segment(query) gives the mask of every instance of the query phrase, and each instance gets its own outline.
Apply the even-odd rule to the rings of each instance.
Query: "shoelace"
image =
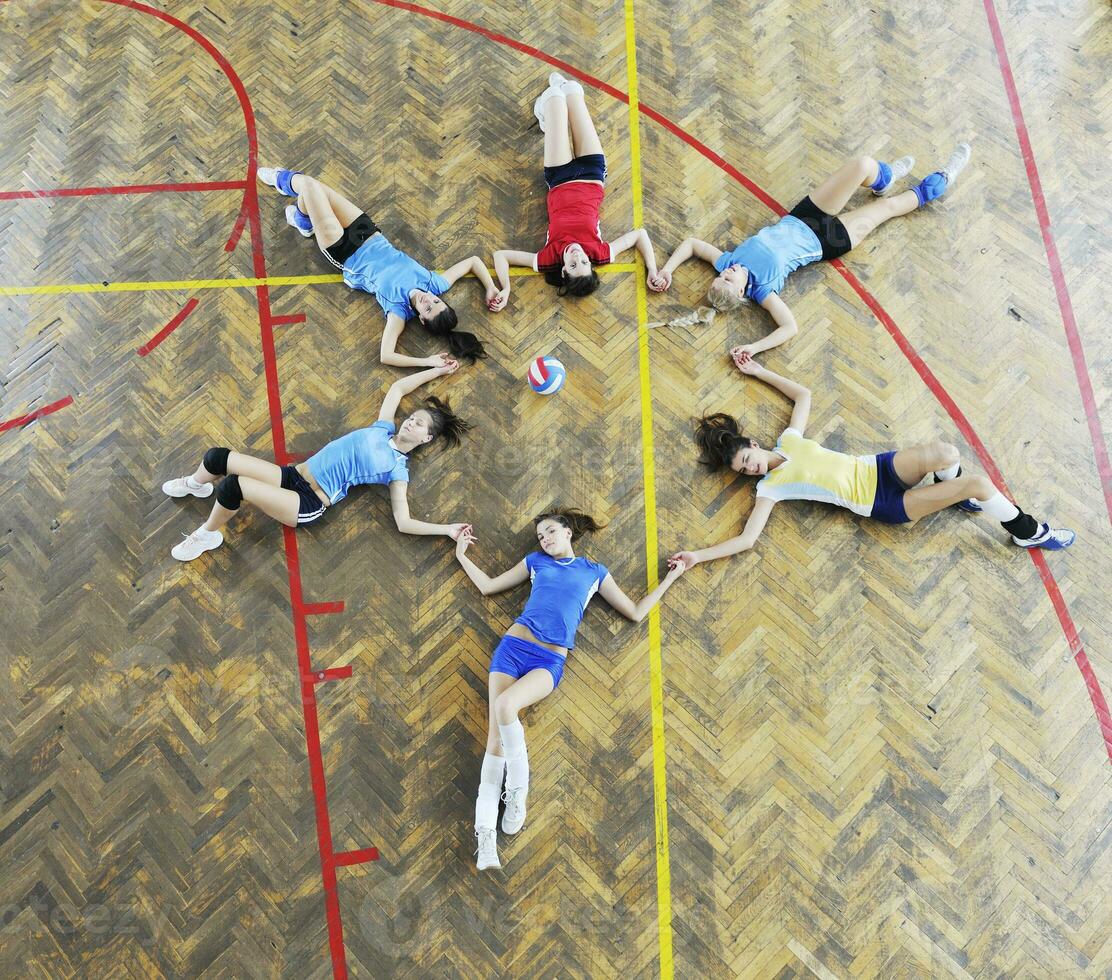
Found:
[[[512,810],[516,816],[523,806],[522,798],[525,794],[526,790],[522,788],[505,789],[502,794],[502,800],[506,805],[507,810]]]

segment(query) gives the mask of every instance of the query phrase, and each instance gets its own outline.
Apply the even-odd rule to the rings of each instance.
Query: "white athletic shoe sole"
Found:
[[[904,156],[894,161],[890,164],[891,170],[891,178],[887,186],[884,190],[877,192],[872,192],[877,196],[885,196],[892,192],[896,185],[897,181],[901,180],[909,174],[914,166],[915,162],[915,158],[911,156]]]
[[[537,118],[541,131],[545,133],[545,117],[544,108],[549,99],[563,95],[559,89],[549,87],[535,100],[533,109],[535,117]]]
[[[183,562],[191,561],[208,551],[218,548],[223,542],[223,536],[221,532],[195,532],[188,536],[171,550],[172,557]]]
[[[257,179],[264,184],[277,189],[277,183],[278,169],[269,167],[259,167],[257,170]]]
[[[971,148],[970,144],[964,142],[957,144],[946,165],[942,168],[941,172],[947,181],[947,189],[951,186],[958,176],[970,162],[971,156]]]
[[[196,489],[188,484],[186,478],[178,478],[165,482],[162,486],[162,491],[170,497],[179,498],[190,496],[205,498],[211,496],[214,490],[213,484],[202,484]]]

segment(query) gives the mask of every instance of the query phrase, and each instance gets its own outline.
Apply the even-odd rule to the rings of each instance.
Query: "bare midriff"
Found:
[[[320,500],[322,505],[326,508],[330,505],[330,500],[313,477],[306,463],[301,463],[295,467],[298,474],[302,476],[314,491]]]
[[[537,638],[529,628],[519,623],[514,623],[506,630],[506,635],[510,636],[530,642],[555,653],[561,656],[567,657],[567,648],[545,642]]]

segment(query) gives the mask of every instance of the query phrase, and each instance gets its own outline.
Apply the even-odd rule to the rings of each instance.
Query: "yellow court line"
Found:
[[[340,274],[321,274],[294,276],[256,278],[199,279],[193,280],[78,283],[29,286],[0,286],[0,296],[47,295],[157,291],[190,291],[220,288],[253,288],[264,285],[268,287],[340,283],[344,280]],[[600,267],[599,271],[604,274],[638,272],[639,266],[633,263],[617,263]],[[516,277],[540,275],[529,268],[512,268],[509,275]]]
[[[663,980],[672,980],[674,974],[666,772],[666,749],[663,704],[663,680],[659,607],[650,612],[648,626],[653,768],[655,840],[660,975]],[[658,561],[653,426],[646,282],[643,274],[637,277],[638,346],[641,406],[641,441],[645,510],[647,576],[649,590],[656,588]],[[634,0],[624,0],[626,42],[627,86],[629,97],[631,173],[634,228],[643,227],[643,197],[641,168]]]

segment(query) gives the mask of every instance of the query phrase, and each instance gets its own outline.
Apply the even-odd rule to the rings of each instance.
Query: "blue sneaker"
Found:
[[[1013,542],[1018,546],[1029,549],[1038,548],[1049,550],[1062,550],[1069,547],[1074,543],[1076,536],[1072,530],[1051,528],[1047,523],[1040,526],[1040,532],[1034,537],[1027,539],[1022,539],[1012,536]]]
[[[312,224],[310,218],[301,212],[295,204],[291,204],[286,207],[285,212],[286,221],[293,227],[304,237],[312,237],[314,233]]]

